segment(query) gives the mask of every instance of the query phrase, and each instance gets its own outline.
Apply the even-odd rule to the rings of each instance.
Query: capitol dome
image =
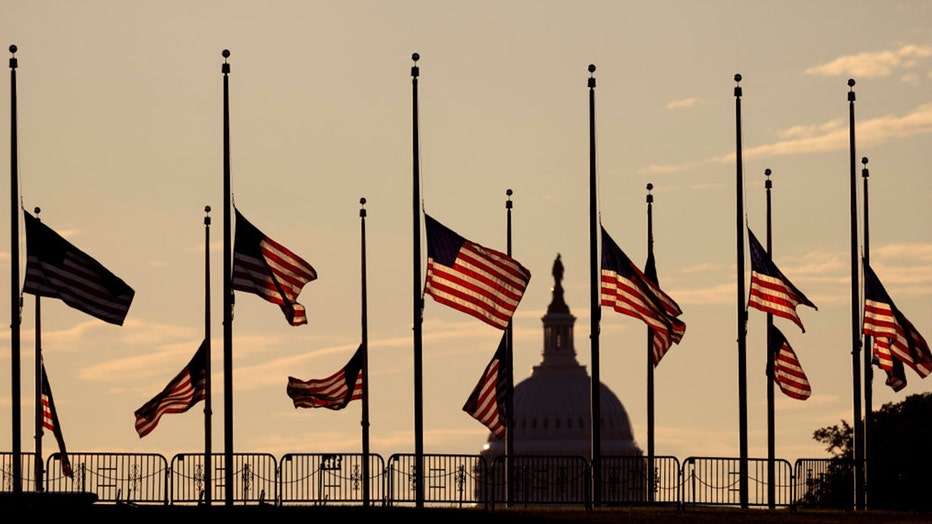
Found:
[[[576,319],[565,302],[562,284],[563,268],[559,253],[553,264],[554,285],[552,289],[552,299],[546,314],[542,317],[544,341],[541,363],[533,367],[531,375],[515,385],[513,401],[514,411],[514,449],[510,454],[521,455],[545,455],[580,456],[589,459],[591,454],[591,379],[585,367],[577,362],[573,339],[573,328]],[[600,447],[602,456],[640,456],[642,452],[635,441],[627,411],[616,395],[602,383],[600,389],[601,426]],[[504,440],[490,434],[482,454],[488,460],[504,454]]]

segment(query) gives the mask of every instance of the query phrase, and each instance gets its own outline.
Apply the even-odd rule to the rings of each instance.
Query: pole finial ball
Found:
[[[419,53],[416,52],[412,54],[412,60],[416,62],[417,61],[418,61],[420,57]]]
[[[359,201],[359,202],[361,205],[365,205],[366,203],[366,199],[365,197],[361,197]]]
[[[766,167],[764,174],[769,177],[770,176],[772,172],[771,169],[767,168]]]
[[[847,85],[850,87],[852,87],[855,85],[855,81],[854,79],[850,79],[847,81]]]
[[[204,210],[207,214],[208,213],[211,211],[211,207],[208,205],[207,204],[204,208]]]
[[[652,183],[648,183],[646,186],[646,189],[649,191],[651,191],[653,188],[654,187]]]
[[[17,52],[17,46],[14,44],[13,44],[9,46],[9,50],[12,54],[13,53]]]
[[[742,75],[740,74],[736,74],[734,75],[734,79],[736,82],[740,82],[742,79]]]
[[[509,197],[513,194],[512,188],[511,190],[510,188],[506,190],[506,196],[510,196]]]
[[[588,72],[592,73],[595,72],[596,68],[597,67],[593,64],[590,64],[588,67]]]
[[[222,52],[222,56],[227,59],[230,55],[230,51],[226,49],[225,48]]]
[[[861,162],[861,163],[865,165],[869,162],[868,157],[862,157]]]
[[[41,211],[40,206],[39,208],[38,206],[34,208],[34,212],[37,214],[39,214]]]

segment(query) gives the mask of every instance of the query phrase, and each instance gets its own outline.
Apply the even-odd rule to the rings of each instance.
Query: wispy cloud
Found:
[[[896,50],[862,53],[854,55],[848,55],[837,58],[827,63],[811,67],[805,70],[805,74],[827,76],[850,76],[858,78],[873,78],[891,76],[896,70],[916,68],[925,58],[932,56],[932,46],[905,45]]]
[[[691,97],[685,99],[677,100],[669,102],[666,106],[667,109],[673,110],[691,107],[702,103],[703,101],[695,97]]]

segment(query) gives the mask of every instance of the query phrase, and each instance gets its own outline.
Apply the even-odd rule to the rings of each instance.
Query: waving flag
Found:
[[[890,339],[883,337],[873,338],[872,361],[875,364],[886,373],[887,378],[885,383],[896,393],[906,387],[907,383],[904,366],[901,360],[893,358],[890,348]]]
[[[436,301],[473,316],[499,329],[507,328],[529,282],[531,273],[517,261],[507,255],[467,240],[425,214],[425,220],[428,248],[427,270],[425,292]]]
[[[676,317],[679,313],[679,307],[644,273],[640,271],[609,235],[603,226],[601,230],[602,247],[601,266],[601,306],[611,306],[617,312],[642,320],[654,333],[653,343],[654,347],[653,356],[655,366],[673,343],[680,343],[687,325]],[[650,266],[648,260],[648,270],[655,272]]]
[[[774,355],[774,380],[785,395],[800,400],[806,400],[811,394],[811,387],[799,361],[794,351],[782,333],[776,326],[771,326],[770,337],[770,347],[778,348]]]
[[[255,294],[269,302],[278,304],[291,325],[298,326],[307,323],[305,307],[296,301],[305,284],[317,278],[317,272],[310,264],[280,244],[267,237],[247,220],[239,211],[235,210],[236,227],[233,253],[232,284],[233,289]]]
[[[485,369],[482,376],[467,400],[462,409],[471,416],[489,428],[496,437],[505,438],[508,424],[507,402],[509,393],[506,360],[506,339],[504,335],[493,357]]]
[[[862,261],[865,284],[865,295],[863,333],[881,341],[880,348],[888,348],[892,357],[911,367],[923,379],[932,372],[932,354],[927,343],[920,333],[897,308],[875,273],[866,261]],[[884,359],[880,357],[879,362],[884,370]]]
[[[199,401],[206,398],[207,390],[207,373],[208,365],[207,342],[205,338],[193,357],[187,365],[161,392],[135,411],[135,428],[141,439],[155,429],[163,415],[169,413],[182,413],[187,411]]]
[[[817,309],[815,305],[785,277],[772,261],[769,255],[751,231],[748,229],[752,269],[750,291],[749,306],[759,310],[791,320],[805,333],[805,329],[796,311],[797,306],[801,304]]]
[[[295,408],[315,408],[322,407],[334,410],[340,410],[346,407],[350,401],[362,398],[364,377],[363,368],[363,348],[361,344],[353,356],[345,366],[333,375],[323,379],[314,379],[306,381],[292,377],[288,377],[287,394],[293,401]]]
[[[42,381],[41,388],[41,399],[43,411],[43,427],[52,431],[60,450],[62,473],[69,478],[73,478],[73,472],[66,448],[51,391],[44,363],[41,364]]]
[[[134,290],[94,259],[70,243],[35,217],[24,211],[27,246],[27,260],[23,292],[35,295],[60,299],[69,306],[111,324],[122,325],[134,298]]]

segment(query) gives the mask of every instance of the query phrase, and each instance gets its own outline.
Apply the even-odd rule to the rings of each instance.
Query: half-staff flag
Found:
[[[35,217],[24,211],[27,246],[27,260],[23,292],[42,297],[58,298],[69,306],[111,324],[122,325],[134,298],[134,290],[97,261],[70,243]]]
[[[685,334],[686,324],[675,316],[679,314],[679,306],[669,297],[638,268],[602,227],[601,234],[602,239],[600,301],[602,306],[610,306],[617,312],[642,320],[654,332],[653,345],[653,359],[655,367],[674,342],[679,343]]]
[[[667,314],[676,317],[682,314],[682,310],[674,300],[660,289],[653,252],[651,252],[648,257],[645,267],[644,274],[647,278],[647,282],[656,297],[659,298],[665,309]],[[656,331],[652,330],[652,362],[654,367],[658,366],[660,361],[673,344],[669,334],[663,331]],[[685,324],[678,320],[670,324],[674,328],[674,332],[680,340],[685,332]]]
[[[805,328],[796,311],[797,306],[801,304],[818,309],[812,302],[788,280],[772,261],[769,255],[749,228],[748,231],[752,267],[749,303],[750,307],[791,320],[805,333]]]
[[[135,411],[135,428],[141,439],[155,429],[163,415],[169,413],[182,413],[187,411],[198,402],[206,398],[207,390],[207,343],[206,338],[190,361],[172,381],[158,394]]]
[[[506,360],[506,338],[504,334],[496,351],[462,409],[471,416],[489,428],[496,437],[505,438],[508,425],[508,416],[507,411],[509,390]]]
[[[882,341],[879,348],[888,348],[891,355],[914,370],[923,379],[932,372],[932,354],[925,339],[896,306],[875,273],[867,262],[863,260],[863,269],[865,284],[865,297],[863,327],[863,333]],[[885,369],[883,355],[878,355],[881,368]],[[875,352],[879,346],[875,343]]]
[[[333,410],[340,410],[345,408],[351,400],[362,399],[364,379],[363,366],[363,348],[361,344],[346,365],[334,374],[322,379],[303,380],[293,377],[289,377],[286,392],[293,402],[295,408],[317,408],[321,407]]]
[[[776,326],[771,326],[769,347],[777,348],[773,357],[774,380],[781,390],[786,395],[799,400],[806,400],[811,394],[811,387],[800,363],[792,347]]]
[[[499,329],[506,329],[523,295],[531,276],[530,271],[510,256],[469,241],[425,214],[427,242],[427,268],[425,292],[436,301],[475,317]]]
[[[73,478],[73,471],[68,455],[49,383],[44,363],[42,363],[41,370],[42,374],[41,397],[43,412],[43,427],[52,431],[60,450],[62,473],[69,478]]]
[[[307,324],[305,307],[297,302],[297,298],[306,283],[317,279],[317,272],[309,263],[280,244],[269,238],[247,220],[239,211],[235,209],[235,218],[236,226],[233,252],[232,289],[256,294],[267,301],[279,305],[289,323],[293,326]]]

